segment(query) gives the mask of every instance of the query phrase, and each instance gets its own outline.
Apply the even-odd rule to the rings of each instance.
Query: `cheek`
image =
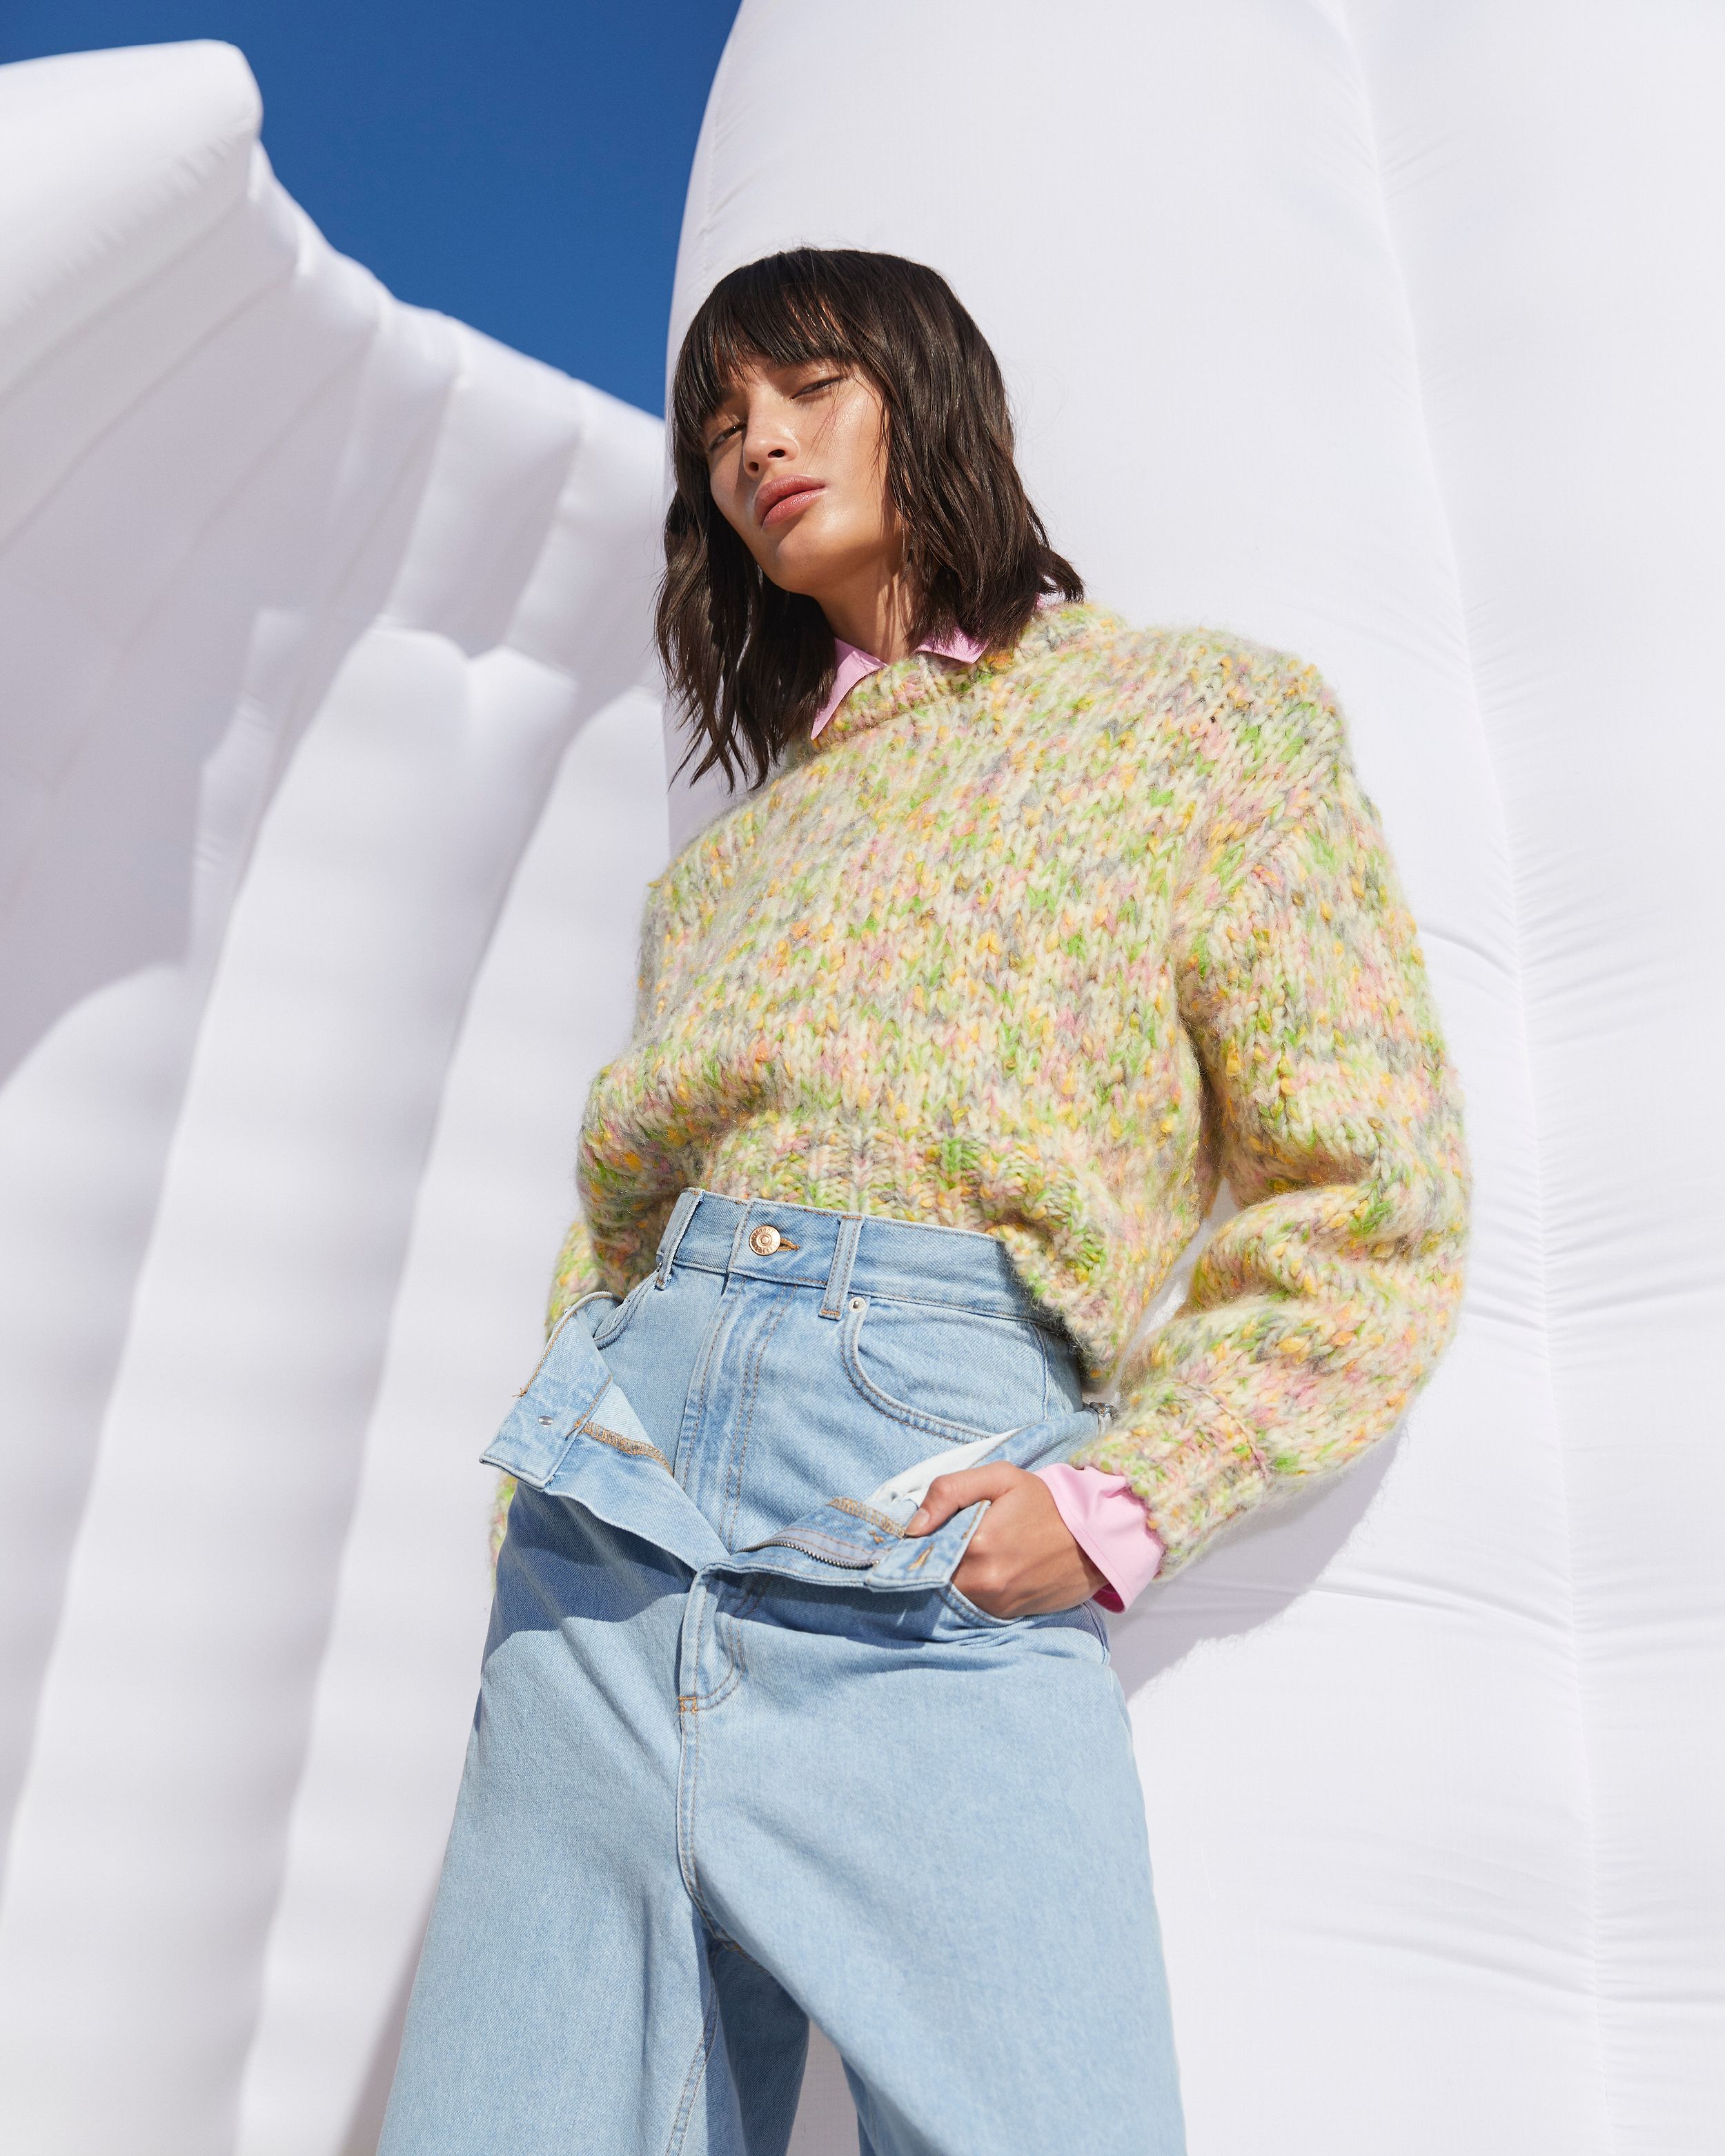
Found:
[[[759,561],[771,536],[761,531],[746,513],[746,505],[739,501],[734,490],[716,475],[710,485],[711,498],[724,520],[737,534],[751,553]]]
[[[845,529],[855,537],[880,536],[886,531],[889,521],[886,504],[884,467],[879,460],[875,444],[859,430],[859,436],[844,460],[842,484],[836,490]]]
[[[882,413],[875,399],[859,394],[845,399],[834,411],[816,445],[819,465],[825,475],[838,482],[852,511],[879,521],[884,511],[886,463],[882,445]]]

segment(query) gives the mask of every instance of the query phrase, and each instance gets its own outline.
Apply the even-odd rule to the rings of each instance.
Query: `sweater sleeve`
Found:
[[[582,1296],[606,1286],[583,1212],[578,1212],[568,1230],[557,1260],[547,1314],[547,1332],[553,1331],[569,1306]]]
[[[588,1144],[591,1096],[588,1116],[583,1118],[582,1160],[577,1168],[581,1204],[567,1234],[556,1263],[547,1312],[547,1332],[554,1329],[571,1305],[582,1296],[601,1289],[620,1294],[615,1253],[608,1267],[600,1254],[590,1222],[596,1199],[610,1194],[594,1188]],[[648,886],[639,950],[634,1019],[631,1038],[637,1039],[652,1015],[666,937],[667,879],[660,878]],[[636,1255],[633,1241],[624,1255]]]
[[[1240,1207],[1202,1251],[1185,1302],[1123,1370],[1117,1418],[1078,1460],[1127,1476],[1165,1549],[1164,1573],[1189,1561],[1218,1529],[1278,1491],[1301,1487],[1349,1462],[1391,1428],[1432,1368],[1455,1322],[1461,1284],[1469,1186],[1457,1088],[1438,1031],[1418,943],[1375,820],[1343,755],[1298,792],[1239,870],[1198,893],[1176,933],[1182,1018],[1203,1067],[1224,1174]]]

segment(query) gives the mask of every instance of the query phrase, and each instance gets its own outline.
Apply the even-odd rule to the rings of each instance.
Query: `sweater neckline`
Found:
[[[922,650],[883,666],[855,685],[815,739],[790,743],[788,760],[800,762],[824,755],[845,742],[892,721],[911,709],[950,701],[974,687],[979,676],[1015,671],[1086,635],[1106,619],[1101,609],[1081,601],[1046,608],[1034,617],[1011,654],[988,655],[965,665]]]

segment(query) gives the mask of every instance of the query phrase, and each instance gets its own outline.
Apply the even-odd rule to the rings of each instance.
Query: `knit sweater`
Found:
[[[1468,1181],[1460,1115],[1411,917],[1348,755],[1339,711],[1315,671],[1295,660],[1210,631],[1137,633],[1101,609],[1067,605],[1039,614],[1014,652],[957,669],[922,654],[886,666],[854,690],[817,741],[794,743],[770,782],[691,842],[649,891],[634,1038],[590,1091],[577,1173],[583,1207],[558,1264],[552,1315],[592,1286],[622,1292],[650,1267],[659,1233],[683,1187],[980,1229],[1002,1240],[1027,1286],[1070,1330],[1091,1387],[1117,1395],[1114,1419],[1075,1460],[1127,1476],[1175,1568],[1245,1511],[1342,1466],[1391,1427],[1432,1368],[1453,1324],[1461,1290]],[[1140,1321],[1210,1208],[1222,1177],[1240,1208],[1205,1245],[1181,1308],[1147,1337]]]

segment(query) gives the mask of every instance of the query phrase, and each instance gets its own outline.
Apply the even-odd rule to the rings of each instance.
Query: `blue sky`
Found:
[[[737,0],[7,0],[0,13],[0,62],[59,52],[198,38],[222,38],[244,50],[263,89],[264,143],[280,177],[336,246],[365,263],[401,298],[439,308],[658,414],[662,410],[665,343],[681,204],[706,97]]]

